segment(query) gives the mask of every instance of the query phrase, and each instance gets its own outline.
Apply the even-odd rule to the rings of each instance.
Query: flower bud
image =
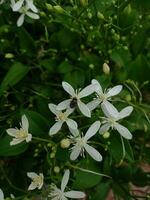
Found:
[[[105,18],[103,14],[102,13],[98,11],[97,14],[97,16],[98,18],[103,20]]]
[[[64,13],[64,10],[61,6],[57,5],[58,6],[53,6],[53,7],[56,12],[62,14],[60,13]]]
[[[129,94],[127,94],[125,98],[126,101],[130,102],[132,99],[131,95]]]
[[[49,11],[53,10],[53,6],[51,4],[47,3],[46,2],[46,7]]]
[[[108,132],[106,132],[103,134],[103,138],[106,139],[110,137],[110,133]]]
[[[132,9],[130,4],[129,4],[124,8],[124,12],[128,15],[131,13]]]
[[[92,69],[94,69],[95,65],[94,67],[94,64],[89,64],[89,68]]]
[[[64,148],[69,148],[70,144],[70,140],[67,138],[63,139],[62,139],[60,143],[61,148],[66,149]]]
[[[90,12],[88,12],[88,18],[91,19],[92,17],[92,13]]]
[[[10,53],[6,53],[5,56],[5,58],[9,59],[14,58],[14,54]]]
[[[103,71],[106,75],[110,74],[110,68],[107,63],[104,63],[103,66]]]
[[[55,157],[55,153],[53,151],[50,155],[50,158],[54,158]]]
[[[88,6],[88,0],[80,0],[80,4],[84,7]]]
[[[60,171],[60,167],[59,166],[56,166],[54,167],[54,171],[57,175]]]

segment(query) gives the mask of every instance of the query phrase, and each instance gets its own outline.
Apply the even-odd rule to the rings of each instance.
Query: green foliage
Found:
[[[149,36],[150,30],[149,16],[150,1],[146,0],[136,0],[132,1],[116,0],[73,0],[67,1],[45,0],[47,1],[33,0],[39,11],[40,20],[34,20],[25,15],[25,21],[21,27],[17,27],[16,22],[20,15],[20,12],[13,12],[10,6],[10,1],[5,1],[0,6],[0,58],[1,62],[0,79],[0,126],[1,130],[0,137],[0,187],[4,191],[5,197],[9,197],[12,192],[18,200],[37,199],[46,197],[49,192],[49,184],[53,182],[57,185],[60,184],[64,170],[69,168],[71,172],[71,177],[68,186],[85,192],[88,200],[107,200],[108,194],[111,188],[114,194],[114,199],[122,199],[126,200],[137,199],[136,195],[131,193],[132,188],[131,184],[142,187],[150,185],[149,172],[144,172],[143,163],[148,164],[148,170],[150,170],[150,147],[149,143],[150,137],[150,62],[150,52],[149,54],[150,42]],[[66,124],[63,124],[63,128],[56,136],[50,137],[48,133],[50,128],[55,123],[54,114],[49,112],[48,103],[52,103],[57,104],[69,97],[66,92],[62,90],[61,81],[68,81],[75,89],[79,88],[83,88],[90,83],[93,78],[98,80],[101,84],[103,88],[109,88],[122,83],[124,89],[118,96],[113,98],[112,101],[119,110],[129,105],[134,107],[134,111],[130,117],[121,121],[132,133],[133,139],[129,141],[120,137],[116,130],[110,130],[110,136],[107,138],[98,134],[93,137],[93,144],[96,148],[103,156],[103,161],[98,163],[86,155],[85,158],[80,158],[76,161],[70,161],[70,147],[63,149],[60,144],[61,139],[68,138],[69,134]],[[14,146],[10,146],[11,137],[6,133],[6,129],[13,127],[19,127],[20,118],[24,113],[29,121],[29,132],[34,137],[30,143],[23,142]],[[34,171],[35,173],[43,172],[45,177],[45,186],[43,190],[38,190],[34,192],[27,192],[29,181],[25,173]],[[83,131],[87,129],[94,121],[102,119],[102,113],[98,107],[92,114],[92,119],[86,118],[77,110],[73,115],[72,119],[76,120]],[[107,63],[110,69],[110,73],[106,74],[103,68],[103,63]],[[85,97],[85,103],[91,101],[95,96]],[[150,191],[140,198],[146,199]],[[57,165],[60,170],[54,170]]]

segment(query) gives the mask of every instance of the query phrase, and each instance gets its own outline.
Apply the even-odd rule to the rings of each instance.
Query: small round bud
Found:
[[[61,6],[57,5],[58,6],[53,6],[53,7],[56,12],[62,14],[60,13],[64,13],[64,10]]]
[[[129,4],[125,7],[124,12],[129,15],[130,15],[132,11],[131,5]]]
[[[54,158],[55,157],[55,153],[53,151],[50,155],[50,158]]]
[[[115,33],[113,36],[113,39],[117,41],[121,40],[120,39],[120,35]]]
[[[106,75],[110,74],[110,68],[107,63],[104,63],[103,66],[103,71]]]
[[[61,148],[66,149],[64,148],[69,148],[70,144],[70,140],[67,138],[63,139],[62,139],[60,143]]]
[[[80,4],[84,7],[88,6],[88,0],[80,0]]]
[[[110,137],[110,133],[108,132],[106,132],[103,134],[103,138],[106,139]]]
[[[46,2],[46,7],[49,11],[53,10],[53,6],[51,4],[47,3]]]
[[[14,58],[14,54],[10,53],[6,53],[5,56],[5,58],[9,59]]]
[[[40,16],[45,17],[46,17],[46,13],[42,11],[40,12]]]
[[[88,14],[88,18],[91,19],[92,17],[92,13],[89,12]]]
[[[98,18],[103,20],[104,19],[105,19],[104,15],[100,12],[98,10],[97,15]]]
[[[127,51],[128,50],[128,46],[124,46],[123,49]]]
[[[81,49],[84,49],[85,47],[82,43],[80,46]]]
[[[129,102],[133,99],[132,98],[130,94],[128,94],[125,96],[125,100]]]
[[[94,64],[89,64],[89,68],[92,69],[94,69],[95,65],[94,67]]]
[[[54,171],[57,175],[60,171],[60,167],[59,166],[56,166],[54,167]]]
[[[35,152],[38,153],[39,151],[39,149],[35,149]]]
[[[111,29],[111,33],[114,34],[115,32],[115,30],[113,29]]]

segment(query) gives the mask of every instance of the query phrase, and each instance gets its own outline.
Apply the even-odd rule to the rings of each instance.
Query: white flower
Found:
[[[93,79],[92,82],[92,84],[96,85],[95,86],[95,90],[97,98],[96,98],[92,101],[87,104],[87,105],[90,110],[94,110],[100,103],[105,103],[105,102],[110,100],[112,96],[114,96],[120,93],[122,89],[122,85],[118,85],[112,88],[106,89],[108,90],[103,91],[101,86],[99,82],[97,80]]]
[[[85,149],[89,155],[95,160],[97,161],[101,161],[102,159],[102,157],[100,153],[94,148],[88,144],[88,140],[95,135],[98,130],[99,130],[100,126],[100,122],[98,121],[97,121],[96,122],[92,124],[86,133],[85,136],[81,137],[78,130],[72,131],[74,130],[69,130],[72,132],[73,136],[71,137],[71,141],[72,139],[74,145],[71,149],[71,153],[70,158],[71,160],[75,160],[77,159],[79,155],[84,156]]]
[[[69,198],[73,199],[77,199],[84,198],[85,197],[85,193],[84,192],[76,191],[72,190],[72,191],[65,192],[65,189],[67,184],[69,180],[70,172],[69,170],[65,170],[64,176],[63,176],[61,184],[61,189],[57,188],[58,187],[54,184],[51,184],[51,191],[49,195],[47,196],[50,197],[51,200],[67,200]]]
[[[11,140],[10,145],[15,145],[20,143],[24,141],[29,142],[31,141],[32,137],[32,136],[29,132],[28,134],[29,123],[27,118],[24,114],[21,119],[21,123],[20,124],[21,128],[20,129],[16,128],[10,128],[5,131],[11,136],[14,137],[12,141]]]
[[[43,185],[43,183],[44,177],[42,173],[39,174],[39,175],[34,172],[29,172],[28,171],[27,176],[32,179],[32,181],[28,188],[28,190],[34,190],[36,188],[41,189]]]
[[[57,109],[60,110],[61,110],[65,109],[69,107],[72,108],[76,108],[74,107],[78,106],[82,114],[88,117],[91,117],[91,113],[89,109],[81,100],[81,98],[85,97],[93,93],[95,89],[94,86],[94,84],[91,84],[86,87],[80,91],[81,90],[74,90],[72,86],[68,83],[66,82],[62,82],[62,85],[65,91],[71,95],[70,99],[69,99],[62,101],[59,105],[58,103]]]
[[[28,10],[30,10],[30,7],[27,5],[24,6],[23,5],[20,9],[16,10],[17,12],[21,13],[21,14],[17,21],[17,25],[18,27],[22,26],[23,22],[24,24],[25,15],[26,15],[31,18],[34,19],[39,19],[39,15],[34,13]],[[11,0],[11,6],[13,10],[14,4],[15,6],[15,1],[13,0]]]
[[[61,111],[56,109],[57,106],[54,104],[49,104],[49,106],[48,104],[49,108],[51,111],[52,112],[56,115],[56,123],[51,127],[49,131],[49,135],[53,135],[57,133],[61,128],[64,122],[66,122],[66,123],[68,126],[69,127],[73,129],[77,129],[77,123],[73,120],[67,117],[73,112],[73,109],[68,109],[64,112]]]
[[[4,194],[2,190],[1,189],[0,187],[0,200],[4,200]]]
[[[111,128],[117,130],[120,134],[122,136],[127,139],[132,139],[132,135],[129,130],[125,127],[119,124],[118,122],[119,120],[124,118],[130,115],[133,110],[133,107],[131,106],[126,107],[119,112],[118,111],[112,104],[107,101],[107,102],[101,104],[102,108],[103,111],[107,118],[105,118],[104,122],[103,120],[104,125],[101,126],[100,130],[100,134],[102,134],[106,132]]]
[[[34,12],[37,13],[38,11],[34,4],[33,5],[33,0],[20,0],[16,2],[13,0],[12,10],[14,11],[18,11],[23,7],[25,6],[23,5],[27,5],[29,9],[30,9]]]
[[[0,5],[4,3],[5,0],[0,0]]]

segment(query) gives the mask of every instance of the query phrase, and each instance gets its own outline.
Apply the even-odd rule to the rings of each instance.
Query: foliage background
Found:
[[[27,18],[23,26],[19,29],[16,25],[18,14],[11,12],[9,0],[0,6],[0,58],[1,62],[0,79],[1,83],[0,88],[0,104],[1,108],[0,115],[0,154],[1,158],[0,163],[0,185],[6,195],[12,193],[17,196],[28,196],[26,189],[29,183],[26,176],[26,172],[31,170],[44,171],[48,178],[47,182],[55,181],[59,180],[65,166],[72,166],[67,162],[68,156],[67,151],[61,148],[59,142],[64,136],[58,136],[51,146],[51,140],[48,135],[49,128],[53,123],[53,117],[48,109],[48,103],[53,102],[57,104],[63,99],[65,94],[61,87],[61,82],[65,80],[77,88],[89,84],[92,78],[99,80],[104,87],[112,86],[116,84],[124,84],[124,89],[119,98],[124,105],[130,105],[134,106],[135,110],[129,120],[125,122],[133,134],[134,138],[130,143],[125,140],[126,156],[124,161],[120,162],[122,158],[121,145],[120,140],[117,136],[106,139],[100,138],[106,149],[100,148],[104,156],[104,161],[98,164],[88,158],[79,163],[79,167],[85,168],[112,176],[111,180],[77,170],[74,171],[72,184],[76,189],[85,190],[89,199],[96,200],[101,199],[105,199],[110,188],[112,188],[115,194],[121,198],[128,200],[134,198],[129,191],[129,182],[142,187],[150,184],[150,173],[143,171],[139,166],[143,163],[150,163],[150,149],[149,138],[150,122],[149,118],[150,112],[149,74],[150,74],[149,54],[150,42],[149,34],[150,32],[149,14],[150,2],[146,0],[136,0],[138,1],[122,0],[115,1],[109,0],[101,1],[97,0],[65,1],[37,1],[35,3],[39,9],[40,13],[40,20],[33,21]],[[28,117],[30,124],[30,132],[36,137],[43,138],[43,141],[35,141],[31,144],[21,144],[14,147],[10,147],[9,143],[11,139],[6,133],[6,128],[17,126],[23,112]],[[103,72],[102,64],[106,61],[110,68],[110,74],[108,75]],[[59,166],[62,171],[58,174],[54,172],[54,166]],[[82,126],[92,123],[88,119],[85,124],[81,117],[80,122]],[[59,9],[51,6],[60,5]],[[44,139],[50,141],[49,143],[44,141]],[[117,105],[121,107],[122,103]],[[52,153],[56,156],[53,158]]]

